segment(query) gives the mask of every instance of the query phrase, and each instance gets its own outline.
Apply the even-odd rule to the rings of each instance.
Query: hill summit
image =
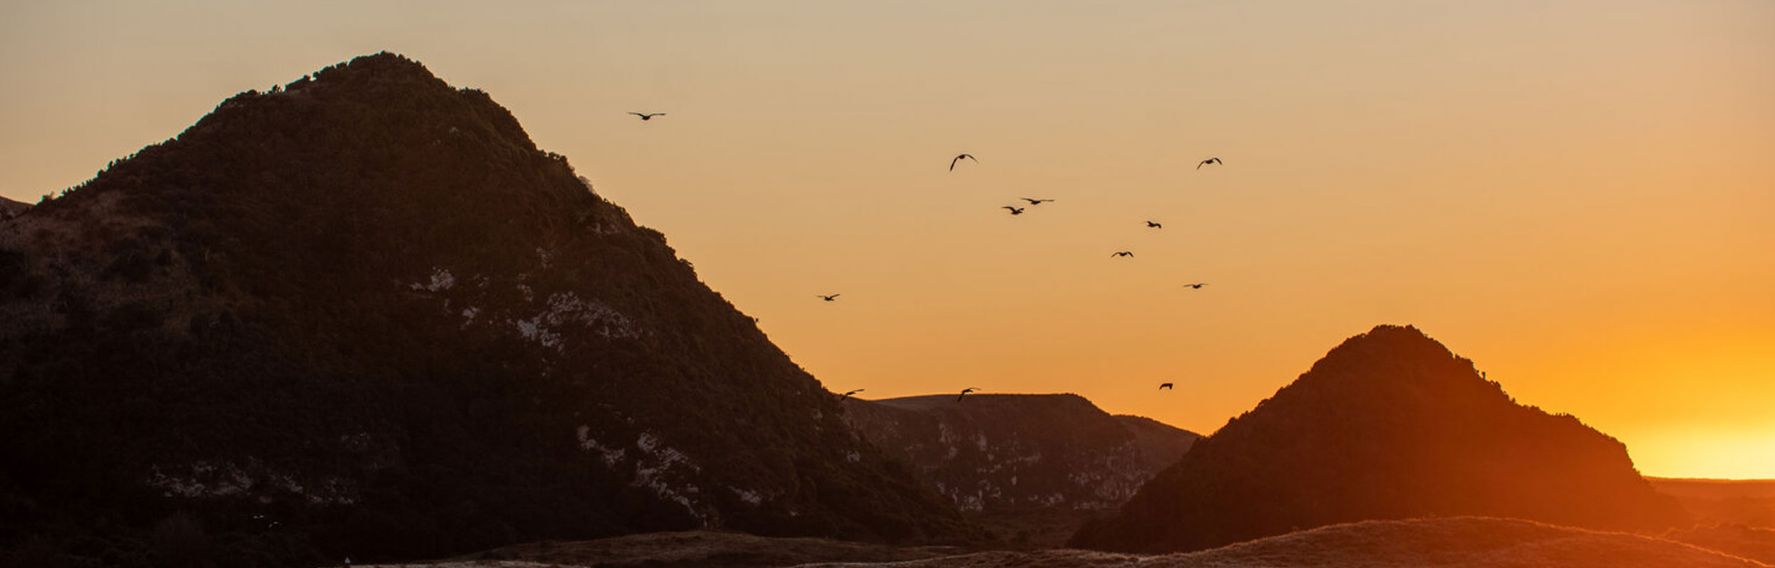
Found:
[[[765,337],[752,321],[703,284],[658,232],[635,225],[624,210],[598,197],[562,156],[538,150],[512,115],[481,91],[452,88],[414,61],[384,52],[336,65],[289,84],[231,97],[180,135],[113,163],[95,178],[0,223],[0,469],[0,536],[103,558],[173,555],[196,548],[230,566],[229,554],[367,560],[441,555],[522,541],[698,527],[892,541],[952,539],[970,530],[957,512],[849,429],[836,400]]]
[[[1580,527],[1631,528],[1664,526],[1681,518],[1676,504],[1660,495],[1636,472],[1622,444],[1567,415],[1553,415],[1515,402],[1496,382],[1485,380],[1469,362],[1412,327],[1381,326],[1341,343],[1291,384],[1198,443],[1178,462],[1147,483],[1115,516],[1085,525],[1072,539],[1072,546],[1105,550],[1151,552],[1196,550],[1331,524],[1363,520],[1472,515],[1519,518]]]

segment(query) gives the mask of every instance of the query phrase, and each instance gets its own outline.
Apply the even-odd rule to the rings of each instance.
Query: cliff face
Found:
[[[348,553],[360,558],[438,555],[526,540],[701,527],[895,541],[950,538],[969,533],[956,511],[877,453],[843,422],[840,404],[677,257],[660,233],[635,225],[622,209],[598,197],[561,156],[539,151],[512,116],[482,92],[451,88],[416,62],[383,53],[331,67],[271,92],[237,94],[175,139],[145,148],[61,197],[0,222],[0,449],[0,535],[13,539],[100,533],[125,555],[157,520],[188,516],[235,547],[277,556]]]
[[[870,442],[910,464],[932,487],[965,511],[992,513],[1058,509],[1097,510],[1114,508],[1127,499],[1153,474],[1180,458],[1198,436],[1192,433],[1140,417],[1109,415],[1078,395],[1009,395],[981,394],[958,400],[953,394],[876,400],[845,400],[846,417]]]
[[[1665,526],[1682,516],[1672,501],[1658,494],[1636,472],[1622,444],[1566,415],[1553,415],[1514,402],[1497,383],[1482,379],[1471,364],[1412,327],[1383,326],[1344,342],[1294,382],[1199,443],[1179,462],[1157,475],[1113,517],[1084,526],[1071,541],[1078,547],[1127,551],[1175,551],[1194,550],[1341,522],[1433,516],[1479,515],[1528,519],[1581,527],[1632,528]]]

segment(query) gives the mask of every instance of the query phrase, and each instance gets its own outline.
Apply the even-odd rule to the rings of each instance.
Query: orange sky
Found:
[[[1775,477],[1775,52],[1775,2],[1583,2],[1123,2],[1113,3],[553,2],[501,8],[449,2],[184,3],[158,8],[106,3],[6,3],[0,19],[0,195],[25,201],[83,180],[110,160],[177,133],[233,92],[280,83],[351,56],[386,49],[418,58],[452,84],[482,88],[515,113],[542,147],[562,154],[642,223],[660,229],[704,277],[830,387],[887,396],[981,387],[990,392],[1080,392],[1112,412],[1143,414],[1205,433],[1269,395],[1343,338],[1380,323],[1414,323],[1477,363],[1523,402],[1575,415],[1626,442],[1643,472],[1662,476]],[[996,208],[1021,196],[1058,198],[1015,219]],[[947,157],[966,150],[982,161],[946,173]],[[633,109],[671,113],[645,125],[621,113]],[[1224,157],[1225,168],[1190,169],[1209,154]],[[813,295],[843,292],[829,305]]]

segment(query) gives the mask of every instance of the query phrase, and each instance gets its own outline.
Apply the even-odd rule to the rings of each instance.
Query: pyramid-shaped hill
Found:
[[[1111,415],[1076,394],[972,394],[962,398],[949,394],[871,400],[847,399],[846,418],[874,444],[909,464],[931,487],[965,511],[992,513],[1069,510],[1082,511],[1111,509],[1120,505],[1151,477],[1180,458],[1197,438],[1196,434],[1141,417]]]
[[[973,534],[952,508],[848,428],[838,402],[680,260],[658,232],[635,225],[622,209],[598,197],[563,157],[538,150],[514,118],[482,92],[452,88],[412,60],[381,53],[331,67],[286,86],[231,97],[179,136],[119,161],[68,193],[0,223],[0,501],[7,534],[66,544],[91,531],[121,555],[145,554],[151,527],[199,525],[213,543],[283,555],[312,553],[365,560],[436,555],[530,540],[589,537],[649,530],[704,528],[891,541],[952,539]]]
[[[1073,546],[1105,550],[1151,552],[1196,550],[1335,523],[1377,519],[1471,515],[1519,518],[1572,526],[1617,529],[1661,527],[1678,521],[1682,515],[1674,502],[1656,493],[1634,468],[1622,444],[1567,415],[1550,415],[1536,408],[1517,404],[1497,383],[1484,380],[1470,363],[1412,327],[1382,326],[1343,342],[1290,385],[1196,444],[1184,458],[1155,477],[1114,516],[1088,524],[1071,540]]]

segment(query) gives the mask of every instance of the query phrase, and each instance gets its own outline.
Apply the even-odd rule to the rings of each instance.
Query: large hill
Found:
[[[1380,326],[1335,348],[1298,379],[1195,445],[1181,461],[1157,475],[1114,516],[1085,526],[1072,540],[1074,546],[1106,550],[1153,552],[1196,550],[1340,522],[1432,516],[1476,515],[1530,519],[1571,526],[1626,529],[1668,526],[1682,516],[1674,501],[1659,494],[1636,472],[1622,444],[1567,415],[1553,415],[1515,402],[1497,383],[1483,379],[1472,364],[1412,327]]]
[[[276,89],[234,95],[177,137],[115,162],[95,178],[0,225],[0,448],[0,540],[38,550],[69,550],[106,561],[202,552],[229,565],[243,558],[428,556],[530,540],[698,528],[895,541],[955,538],[971,531],[956,511],[853,433],[837,401],[679,259],[659,232],[635,225],[623,209],[598,197],[562,156],[538,150],[512,115],[480,91],[452,88],[413,60],[381,54],[354,59]]]

